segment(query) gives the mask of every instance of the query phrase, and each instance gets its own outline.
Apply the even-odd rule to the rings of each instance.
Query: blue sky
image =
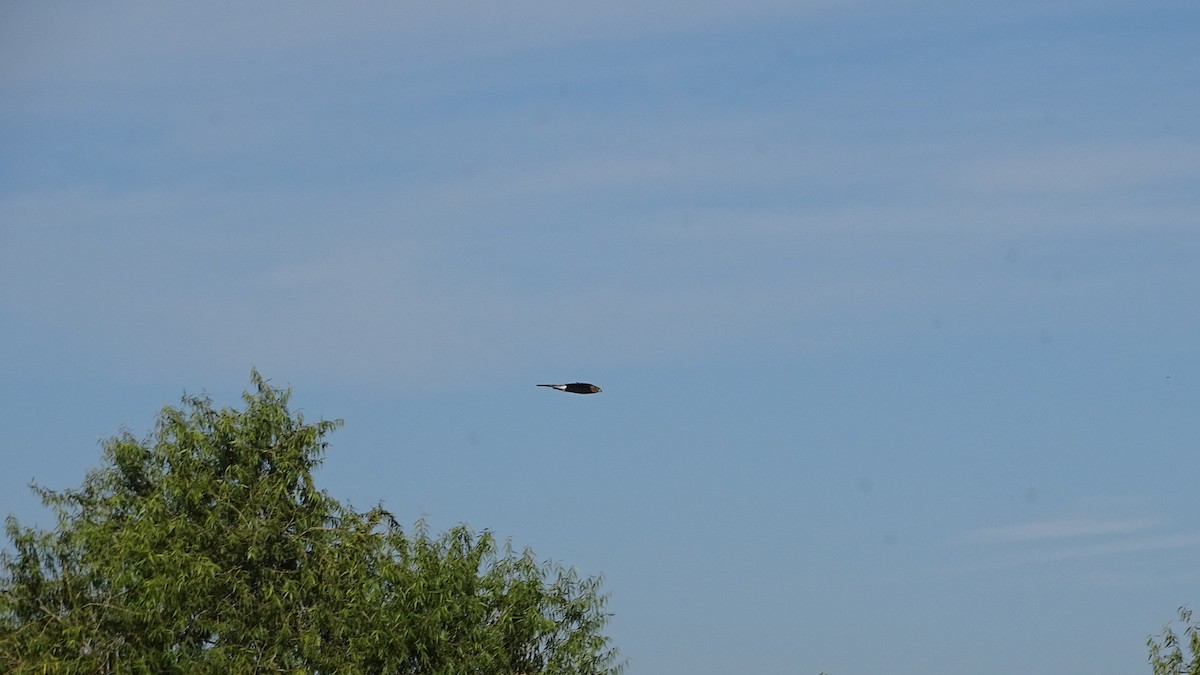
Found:
[[[5,3],[0,6],[0,416],[4,431],[3,509],[29,523],[52,524],[26,485],[75,486],[117,430],[148,431],[158,409],[190,391],[233,405],[253,368],[293,391],[306,417],[344,418],[317,480],[335,496],[364,508],[381,502],[408,523],[424,514],[436,529],[462,521],[605,579],[615,615],[610,630],[634,673],[1146,673],[1144,641],[1185,604],[1200,605],[1200,537],[1195,484],[1200,464],[1200,9],[1192,2],[707,2],[325,3]],[[579,379],[600,384],[603,395],[576,397],[532,386]]]

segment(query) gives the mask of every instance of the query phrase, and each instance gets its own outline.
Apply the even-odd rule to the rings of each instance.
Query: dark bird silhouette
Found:
[[[593,384],[576,382],[577,383],[559,384],[539,384],[538,387],[549,387],[561,391],[579,394],[592,394],[602,392],[601,388]]]

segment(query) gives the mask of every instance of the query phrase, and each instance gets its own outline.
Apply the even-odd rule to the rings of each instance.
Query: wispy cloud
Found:
[[[1163,532],[1162,519],[1122,517],[1110,518],[1088,517],[1073,517],[1040,520],[1010,525],[980,528],[970,532],[964,538],[968,543],[985,548],[988,557],[987,568],[1009,568],[1063,561],[1100,559],[1117,556],[1200,548],[1200,532]]]
[[[1134,534],[1148,530],[1156,524],[1156,519],[1118,518],[1105,519],[1091,518],[1064,518],[1036,521],[1012,525],[982,528],[970,533],[967,539],[977,542],[1002,543],[1067,540],[1097,537]]]
[[[966,186],[977,189],[1046,192],[1083,192],[1186,180],[1193,181],[1200,176],[1200,145],[1176,138],[1134,140],[1112,139],[1012,152],[977,158],[961,171],[961,180]]]
[[[991,558],[988,567],[1008,568],[1073,560],[1088,560],[1136,554],[1200,548],[1200,533],[1153,536],[1119,537],[1112,540],[1086,544],[1056,545],[1011,551],[1004,551],[1001,555]]]
[[[133,66],[141,73],[168,58],[177,63],[261,55],[274,51],[307,50],[333,42],[354,42],[357,49],[390,42],[389,49],[417,63],[433,59],[451,59],[551,46],[584,39],[636,39],[697,30],[734,21],[808,15],[872,5],[876,0],[858,2],[757,0],[735,4],[714,1],[688,2],[673,0],[649,7],[642,3],[625,1],[596,6],[530,0],[497,7],[484,3],[454,8],[435,2],[402,3],[364,2],[353,12],[324,12],[309,3],[277,3],[240,13],[235,21],[217,7],[164,8],[151,3],[126,3],[113,10],[91,12],[56,2],[34,14],[10,16],[8,29],[0,33],[6,54],[25,58],[0,59],[0,77],[13,74],[70,75],[83,63],[89,74],[103,73],[104,78],[121,77],[122,66]],[[211,48],[213,35],[219,35],[227,54],[216,55]]]

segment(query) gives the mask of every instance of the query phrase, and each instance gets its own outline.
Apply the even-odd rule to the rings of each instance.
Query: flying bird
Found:
[[[601,388],[595,385],[588,383],[575,382],[566,384],[539,384],[538,387],[549,387],[561,391],[579,394],[592,394],[602,392]]]

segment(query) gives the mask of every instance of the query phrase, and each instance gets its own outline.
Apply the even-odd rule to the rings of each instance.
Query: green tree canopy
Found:
[[[1149,651],[1149,659],[1154,675],[1200,675],[1200,624],[1192,622],[1192,611],[1186,607],[1179,607],[1178,612],[1180,621],[1183,626],[1183,636],[1178,635],[1169,624],[1164,626],[1160,640],[1152,636],[1146,640]]]
[[[25,528],[9,516],[6,529],[12,547],[0,556],[0,669],[9,672],[113,673],[342,672],[385,673],[615,673],[616,651],[602,631],[608,618],[598,578],[579,578],[573,570],[538,561],[528,549],[518,555],[487,532],[476,534],[461,525],[435,538],[420,522],[408,533],[382,507],[359,513],[315,488],[312,474],[326,448],[325,436],[341,422],[308,422],[288,409],[289,392],[272,387],[255,371],[244,409],[215,408],[207,397],[185,397],[181,407],[164,408],[149,439],[139,441],[126,432],[105,442],[101,466],[89,472],[80,488],[58,491],[34,487],[57,515],[57,527],[50,531]]]

